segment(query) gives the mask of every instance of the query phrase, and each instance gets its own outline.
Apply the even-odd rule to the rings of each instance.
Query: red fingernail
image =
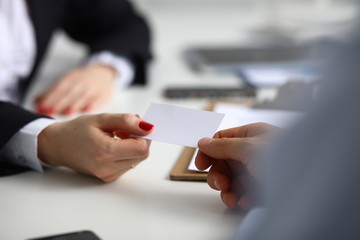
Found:
[[[140,128],[146,131],[149,131],[155,126],[145,121],[140,121],[139,126]]]
[[[91,106],[89,105],[88,105],[83,108],[82,109],[83,112],[89,112],[91,110]]]
[[[71,115],[73,113],[73,109],[71,108],[67,108],[64,112],[63,114],[66,115]]]
[[[46,109],[42,106],[41,105],[37,107],[37,112],[40,113],[45,113],[46,111]]]
[[[51,108],[47,110],[46,113],[50,115],[56,114],[55,113],[55,109],[53,108]]]
[[[140,117],[137,113],[135,116],[140,119]]]

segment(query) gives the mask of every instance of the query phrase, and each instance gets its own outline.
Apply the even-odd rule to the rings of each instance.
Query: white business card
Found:
[[[163,142],[197,148],[197,144],[200,139],[204,137],[213,137],[225,115],[224,114],[207,111],[186,108],[164,104],[160,104],[152,103],[142,118],[142,120],[146,121],[154,125],[153,132],[146,136],[141,136],[144,138],[162,142]]]

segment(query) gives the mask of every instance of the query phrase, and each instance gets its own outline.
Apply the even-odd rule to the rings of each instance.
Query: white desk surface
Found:
[[[93,231],[106,240],[131,239],[188,239],[205,240],[230,238],[240,223],[243,216],[240,212],[227,209],[221,202],[218,192],[214,191],[204,182],[184,182],[170,181],[168,177],[170,171],[180,154],[182,147],[153,141],[149,158],[116,181],[108,184],[104,184],[93,178],[79,174],[67,169],[56,169],[48,170],[43,174],[31,171],[21,174],[0,179],[0,239],[17,240],[88,229]],[[228,86],[235,86],[237,80],[230,76],[224,77],[219,82],[217,77],[208,74],[198,75],[190,71],[180,57],[181,50],[190,43],[232,43],[240,41],[243,36],[240,30],[244,20],[243,15],[250,12],[244,11],[240,14],[241,6],[222,6],[218,4],[213,8],[174,8],[148,5],[145,9],[151,22],[154,35],[154,48],[156,59],[150,69],[150,85],[146,88],[132,88],[121,93],[102,111],[115,112],[144,113],[150,102],[170,103],[200,109],[207,105],[205,100],[166,100],[161,95],[164,88],[168,85],[224,84]],[[83,56],[84,50],[73,44],[65,41],[61,34],[51,49],[49,59],[39,78],[43,80],[53,79],[66,69],[76,64],[78,58]],[[33,92],[47,85],[42,83]]]

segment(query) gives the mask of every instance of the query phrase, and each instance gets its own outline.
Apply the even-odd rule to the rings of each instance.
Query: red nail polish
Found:
[[[140,117],[137,113],[135,116],[140,119]]]
[[[37,112],[40,113],[45,113],[46,111],[46,109],[42,106],[41,105],[37,107]]]
[[[73,112],[72,108],[67,108],[64,112],[63,114],[66,115],[71,115]]]
[[[46,113],[50,115],[56,114],[55,113],[55,109],[53,108],[51,108],[47,110]]]
[[[89,112],[91,110],[91,106],[89,105],[88,105],[82,108],[83,113],[84,112]]]
[[[155,126],[145,121],[140,121],[139,126],[140,128],[146,131],[149,131]]]

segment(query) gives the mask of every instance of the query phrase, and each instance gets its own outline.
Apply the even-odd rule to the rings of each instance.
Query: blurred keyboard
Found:
[[[231,98],[236,98],[251,97],[255,96],[255,90],[249,87],[235,88],[225,88],[205,87],[168,87],[164,92],[164,96],[167,98],[174,99],[197,98],[208,98],[212,99]]]

